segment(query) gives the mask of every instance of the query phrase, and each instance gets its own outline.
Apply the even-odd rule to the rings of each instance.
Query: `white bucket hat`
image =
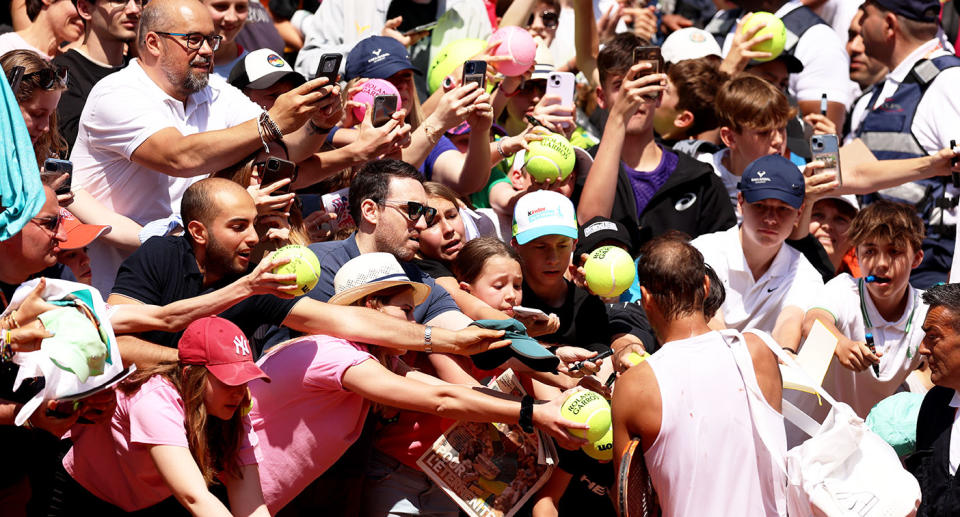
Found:
[[[430,287],[422,283],[411,281],[395,257],[389,253],[375,252],[362,254],[343,264],[335,275],[334,282],[335,294],[329,299],[329,303],[340,305],[350,305],[363,298],[380,291],[397,286],[406,285],[414,288],[414,302],[417,306],[426,299],[430,292]]]

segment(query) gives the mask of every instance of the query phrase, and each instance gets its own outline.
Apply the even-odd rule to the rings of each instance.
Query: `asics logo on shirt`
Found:
[[[675,204],[675,209],[678,211],[683,211],[691,207],[696,201],[697,197],[695,193],[688,193],[681,197]]]

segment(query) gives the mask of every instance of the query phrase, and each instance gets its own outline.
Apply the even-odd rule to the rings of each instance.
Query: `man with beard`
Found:
[[[184,194],[181,209],[185,230],[184,236],[153,237],[122,263],[114,289],[107,302],[112,305],[141,303],[161,306],[209,292],[235,281],[248,270],[251,250],[259,240],[254,225],[257,212],[253,199],[240,185],[224,179],[213,178],[199,181],[188,188]],[[333,335],[358,342],[416,350],[432,347],[450,353],[475,353],[486,349],[485,344],[503,333],[474,327],[456,333],[437,328],[428,333],[422,325],[403,322],[367,308],[331,305],[307,298],[284,299],[273,295],[278,291],[261,289],[220,314],[251,336],[262,324],[283,325],[303,333]],[[176,361],[179,333],[147,332],[137,335],[117,336],[124,362],[134,362],[141,368],[163,361]],[[273,275],[276,282],[291,282],[293,275]],[[321,278],[333,276],[336,270],[324,268]],[[425,333],[433,339],[424,341]]]
[[[124,3],[120,0],[75,0],[78,13],[85,22],[85,32],[81,45],[54,58],[53,63],[68,67],[70,76],[57,108],[60,133],[71,148],[76,140],[81,111],[92,88],[98,81],[122,68],[125,63],[124,46],[135,41],[143,0],[128,0]]]
[[[220,43],[208,10],[196,0],[155,0],[143,8],[138,33],[138,57],[124,69],[99,81],[92,89],[81,116],[77,139],[71,157],[74,163],[75,183],[109,208],[141,224],[167,217],[178,210],[183,192],[202,175],[226,168],[270,141],[284,140],[292,161],[299,161],[318,150],[329,130],[341,117],[339,86],[326,86],[326,78],[310,81],[281,96],[267,113],[222,79],[210,74],[214,53]],[[90,251],[94,286],[108,293],[123,256],[120,251],[98,242]]]
[[[436,210],[427,206],[427,196],[422,184],[422,177],[415,167],[398,160],[385,159],[367,163],[352,181],[349,196],[350,215],[357,224],[357,231],[349,239],[314,244],[309,247],[318,255],[323,272],[318,283],[308,296],[324,302],[334,295],[333,277],[341,265],[363,253],[382,252],[393,254],[404,268],[412,281],[424,283],[431,287],[430,297],[414,309],[414,321],[455,329],[462,328],[471,322],[470,318],[463,314],[448,293],[417,267],[409,263],[419,249],[419,233],[429,227],[437,215]]]

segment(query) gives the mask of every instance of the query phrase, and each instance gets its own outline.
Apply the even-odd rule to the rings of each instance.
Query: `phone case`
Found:
[[[837,178],[838,184],[842,184],[842,180],[839,156],[839,143],[837,135],[813,135],[811,139],[812,160],[817,161],[824,161],[825,167],[817,172],[835,172]]]
[[[375,96],[373,107],[374,111],[372,123],[376,128],[388,122],[397,108],[397,97],[394,95]]]
[[[561,99],[561,105],[566,106],[571,106],[575,104],[575,78],[573,74],[569,72],[551,72],[548,77],[545,96],[559,96]]]

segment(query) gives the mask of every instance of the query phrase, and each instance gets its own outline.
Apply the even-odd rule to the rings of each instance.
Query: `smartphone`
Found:
[[[274,194],[284,194],[289,192],[292,184],[297,178],[297,168],[295,163],[275,157],[269,157],[266,161],[264,168],[261,174],[261,185],[266,186],[286,178],[290,178],[291,182],[275,191]]]
[[[643,63],[650,63],[652,68],[642,72],[632,78],[635,79],[646,75],[662,73],[664,66],[660,47],[654,46],[644,46],[634,49],[634,64]],[[658,93],[648,97],[652,100],[659,98],[660,94]]]
[[[340,66],[343,58],[342,54],[336,53],[326,53],[321,56],[315,75],[316,78],[324,77],[328,78],[328,85],[332,85],[336,83],[338,78]]]
[[[377,95],[374,99],[373,107],[374,111],[372,119],[372,123],[374,127],[378,127],[384,125],[390,120],[397,109],[398,100],[396,95]]]
[[[575,75],[569,72],[553,72],[548,75],[545,96],[557,96],[561,98],[560,104],[564,106],[571,106],[575,104]]]
[[[11,69],[11,74],[9,77],[9,84],[12,91],[15,95],[17,91],[25,71],[25,67],[21,66],[16,66]]]
[[[952,183],[955,188],[960,188],[960,173],[951,172]],[[950,147],[952,151],[956,154],[960,153],[960,148],[957,147],[956,140],[952,139],[950,141]],[[951,161],[951,166],[956,167],[960,161],[956,156]]]
[[[513,307],[514,314],[517,316],[526,317],[533,317],[536,319],[549,319],[549,316],[544,312],[542,310],[520,306],[519,305]]]
[[[71,190],[73,166],[71,161],[50,158],[44,161],[44,167],[43,176],[48,176],[54,179],[58,178],[65,173],[68,174],[67,180],[54,191],[58,195],[63,195],[68,194]]]
[[[463,67],[461,85],[465,85],[470,82],[474,82],[478,84],[480,89],[484,89],[485,87],[487,62],[480,60],[469,60],[463,63]]]
[[[438,24],[438,20],[433,22],[417,26],[403,33],[404,36],[408,36],[413,35],[418,33],[432,31]]]
[[[842,185],[842,179],[840,166],[839,149],[839,143],[837,135],[813,135],[810,140],[810,146],[812,154],[812,160],[819,161],[823,161],[826,165],[820,172],[835,172],[838,185]]]

